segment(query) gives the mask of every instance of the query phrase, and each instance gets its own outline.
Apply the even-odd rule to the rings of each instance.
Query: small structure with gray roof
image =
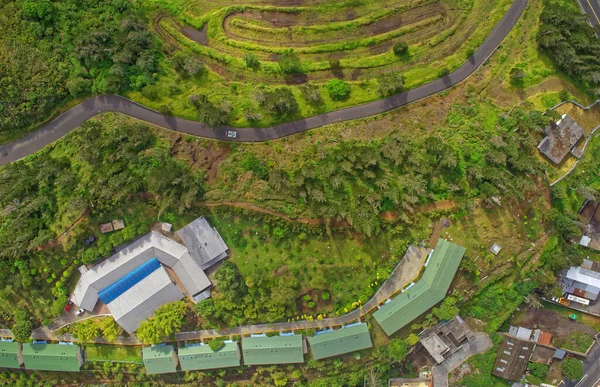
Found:
[[[283,336],[275,336],[269,337],[264,335],[260,336],[254,335],[253,337],[242,337],[242,348],[244,364],[249,365],[289,364],[294,363],[304,363],[303,339],[302,335]]]
[[[213,351],[208,344],[202,344],[183,347],[179,349],[179,358],[182,370],[186,371],[193,370],[200,370],[217,369],[240,366],[241,357],[238,344],[237,342],[227,341],[223,347],[216,351]]]
[[[559,165],[570,152],[577,157],[581,155],[576,146],[584,134],[584,129],[579,126],[569,115],[565,114],[555,123],[553,122],[544,128],[545,137],[538,146],[538,150],[555,164]]]
[[[176,232],[180,237],[188,248],[191,254],[203,270],[205,270],[228,257],[229,253],[229,249],[216,229],[212,227],[204,217],[200,217]]]
[[[173,346],[169,345],[156,345],[158,346],[147,347],[143,348],[142,353],[144,366],[145,366],[147,374],[159,374],[177,372],[178,358]]]
[[[314,336],[308,338],[313,357],[317,360],[321,359],[353,352],[372,347],[372,343],[368,328],[366,323],[360,323],[347,326],[340,329],[315,334]]]

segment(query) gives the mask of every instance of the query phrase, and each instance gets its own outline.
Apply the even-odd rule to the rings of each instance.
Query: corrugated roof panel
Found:
[[[27,370],[67,371],[78,372],[82,363],[80,351],[80,347],[76,345],[40,344],[24,343],[22,351],[23,361]]]
[[[98,297],[106,304],[108,304],[124,293],[142,280],[161,267],[159,261],[155,258],[152,259],[144,263],[133,270],[120,279],[98,293]]]
[[[332,331],[316,335],[308,338],[313,356],[317,360],[321,359],[353,352],[372,347],[372,343],[367,324],[363,323],[361,324]]]
[[[20,344],[16,342],[0,342],[0,367],[5,368],[19,368],[22,363]]]
[[[295,336],[251,337],[246,337],[242,338],[242,349],[244,364],[249,365],[284,364],[295,363],[300,363],[304,362],[302,339],[302,335],[294,335]]]
[[[169,345],[164,346],[144,347],[142,351],[143,359],[147,374],[159,374],[176,372],[176,368],[178,363],[178,359],[173,346]]]
[[[228,248],[220,235],[215,229],[211,227],[207,220],[203,217],[195,220],[176,232],[180,236],[194,258],[201,266],[204,269],[215,263],[212,261],[219,257],[226,258],[227,254]]]
[[[237,342],[232,342],[228,343],[225,343],[225,346],[217,351],[212,350],[209,345],[205,345],[185,347],[179,349],[179,358],[182,370],[198,370],[215,369],[239,366],[240,364],[240,354],[238,344]]]

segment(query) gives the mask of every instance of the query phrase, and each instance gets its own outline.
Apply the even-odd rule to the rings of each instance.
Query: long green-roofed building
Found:
[[[0,342],[0,367],[5,368],[20,368],[20,366],[23,362],[21,351],[21,344],[14,342]]]
[[[192,346],[184,347],[179,349],[179,359],[182,370],[197,370],[216,369],[230,367],[240,366],[240,354],[237,342],[227,342],[222,348],[217,351],[213,351],[209,345]]]
[[[444,299],[464,254],[465,248],[449,242],[443,239],[439,239],[435,248],[429,259],[422,277],[415,285],[406,290],[375,312],[373,316],[389,337],[393,334]]]
[[[144,365],[146,369],[146,374],[159,374],[176,372],[176,368],[178,364],[178,358],[173,346],[169,345],[162,346],[144,347],[142,352]]]
[[[353,352],[372,347],[372,343],[367,324],[363,323],[328,332],[321,333],[308,338],[313,357],[317,360],[321,359]]]
[[[242,338],[242,348],[244,364],[250,365],[285,364],[294,363],[300,363],[304,362],[304,355],[302,337],[301,335],[294,335],[292,336],[277,336],[269,337],[265,336],[257,337],[246,337]]]
[[[79,345],[39,344],[25,343],[22,348],[22,355],[24,364],[26,369],[31,370],[66,371],[78,372],[83,364],[83,358]]]

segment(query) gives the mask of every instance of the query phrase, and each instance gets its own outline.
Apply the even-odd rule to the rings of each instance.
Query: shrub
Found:
[[[323,292],[321,295],[322,300],[326,301],[330,299],[330,294],[327,292]]]
[[[312,299],[310,295],[308,295],[308,294],[304,296],[303,299],[303,300],[309,302],[307,301],[311,301],[311,299]]]
[[[308,308],[313,309],[316,305],[316,303],[312,301],[311,301],[309,302],[308,303]]]
[[[283,53],[279,56],[277,61],[281,71],[285,74],[297,74],[302,73],[302,68],[300,60],[298,56],[294,51],[294,50],[290,48]]]
[[[215,339],[210,340],[208,344],[212,351],[217,351],[224,347],[225,345],[224,340],[219,338],[215,338]]]
[[[319,87],[311,83],[307,83],[300,86],[300,90],[304,99],[309,104],[313,106],[318,106],[323,104],[324,102],[320,92],[319,91]]]
[[[258,58],[255,54],[251,53],[249,53],[244,57],[246,65],[249,68],[256,69],[261,66]]]
[[[340,100],[344,99],[348,97],[350,93],[350,87],[348,83],[338,78],[335,78],[328,81],[327,85],[327,89],[331,98],[336,100]]]
[[[582,362],[575,358],[569,358],[562,361],[562,374],[570,380],[578,380],[582,378],[584,373],[583,366]]]
[[[158,99],[159,94],[158,89],[156,86],[151,85],[147,85],[141,89],[142,95],[150,100],[154,101],[154,100]]]
[[[438,77],[445,77],[449,75],[450,74],[450,70],[448,68],[444,68],[440,70],[438,74]]]
[[[408,44],[405,42],[399,42],[395,44],[394,43],[393,50],[394,54],[398,56],[400,56],[406,54],[408,51]]]
[[[548,366],[544,365],[545,364],[533,363],[529,363],[528,368],[533,376],[537,377],[538,378],[543,379],[546,377],[548,370]]]
[[[403,75],[393,72],[385,72],[387,73],[382,73],[377,76],[378,86],[378,92],[381,96],[386,97],[394,94],[400,92],[403,88],[404,83],[405,79]]]
[[[341,64],[339,59],[330,59],[329,62],[330,67],[332,70],[336,70],[341,68]]]
[[[523,81],[526,76],[525,72],[521,69],[516,67],[513,67],[510,71],[510,80],[513,85],[519,85],[519,86],[523,84]]]
[[[263,94],[264,100],[262,104],[267,111],[273,115],[284,116],[298,112],[299,108],[298,104],[293,94],[289,88],[283,87],[278,87],[273,90],[267,91]]]

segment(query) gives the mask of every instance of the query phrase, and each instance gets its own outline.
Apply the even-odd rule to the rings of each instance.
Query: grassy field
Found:
[[[137,363],[142,364],[141,347],[135,346],[99,345],[86,345],[85,354],[86,361],[115,361]]]

